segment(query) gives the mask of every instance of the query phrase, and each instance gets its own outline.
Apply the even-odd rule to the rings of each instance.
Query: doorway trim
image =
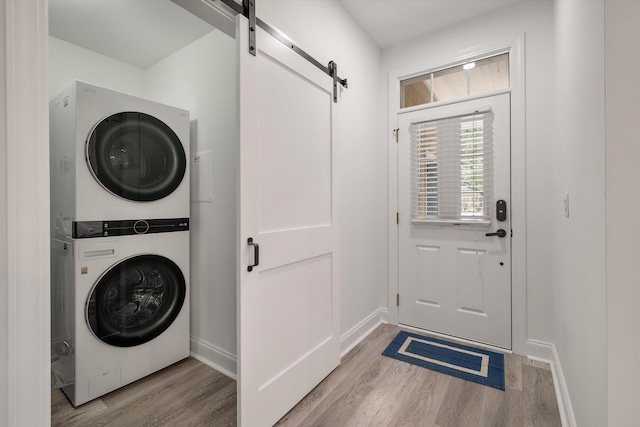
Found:
[[[425,63],[414,65],[391,71],[388,77],[388,125],[387,129],[388,141],[388,239],[389,243],[388,312],[388,321],[392,324],[398,324],[399,316],[397,301],[399,290],[399,253],[398,228],[396,222],[396,212],[398,212],[397,146],[394,132],[400,110],[400,82],[405,79],[417,76],[434,69],[442,69],[454,64],[460,64],[466,60],[499,52],[509,52],[510,88],[500,92],[511,91],[511,205],[513,238],[512,244],[512,347],[515,354],[527,355],[526,250],[526,137],[525,114],[525,34],[515,36],[503,39],[455,52],[449,55]],[[429,108],[475,98],[466,96],[464,99],[440,102]],[[402,110],[409,111],[426,107],[422,106]],[[491,94],[487,93],[476,96],[483,97]]]
[[[0,257],[0,312],[4,315],[0,325],[0,341],[7,344],[0,357],[0,426],[26,425],[35,426],[50,426],[50,374],[49,177],[47,50],[48,25],[47,0],[28,1],[7,0],[2,3],[1,20],[2,61],[0,74],[3,85],[4,102],[0,108],[0,118],[5,130],[0,138],[0,147],[3,175],[0,179]]]

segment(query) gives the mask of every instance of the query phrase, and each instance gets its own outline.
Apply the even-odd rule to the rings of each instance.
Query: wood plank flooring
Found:
[[[341,365],[277,423],[277,427],[339,427],[343,426],[416,427],[560,427],[561,423],[551,373],[548,365],[510,354],[505,356],[506,392],[452,377],[382,356],[382,352],[400,328],[390,325],[381,325],[342,359]],[[60,390],[52,391],[52,426],[146,426],[153,427],[176,426],[236,426],[236,385],[234,381],[192,358],[188,358],[159,372],[77,408],[72,407]]]
[[[122,388],[78,407],[74,409],[61,390],[53,390],[52,395],[52,426],[68,427],[85,426],[149,426],[236,426],[236,385],[235,381],[192,358],[188,358],[171,366]]]

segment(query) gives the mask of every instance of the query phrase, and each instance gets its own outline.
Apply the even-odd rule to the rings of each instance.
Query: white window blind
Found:
[[[410,125],[411,148],[411,219],[415,222],[468,222],[489,221],[491,214],[493,179],[493,113],[488,110],[464,115],[417,123]]]

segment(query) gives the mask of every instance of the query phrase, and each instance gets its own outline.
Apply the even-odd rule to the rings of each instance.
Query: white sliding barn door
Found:
[[[249,54],[247,18],[237,15],[236,35],[239,65],[240,124],[239,223],[238,260],[239,264],[238,315],[238,414],[241,427],[272,426],[339,364],[338,241],[336,218],[336,172],[332,130],[332,79],[261,29],[257,28],[257,56]],[[246,243],[250,237],[259,247],[259,265],[248,271],[248,266],[254,264],[257,248]]]

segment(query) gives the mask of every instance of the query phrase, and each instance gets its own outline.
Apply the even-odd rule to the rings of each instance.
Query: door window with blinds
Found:
[[[411,222],[478,223],[488,223],[491,217],[493,178],[493,115],[490,109],[469,114],[429,121],[415,123],[410,126],[411,154]]]

